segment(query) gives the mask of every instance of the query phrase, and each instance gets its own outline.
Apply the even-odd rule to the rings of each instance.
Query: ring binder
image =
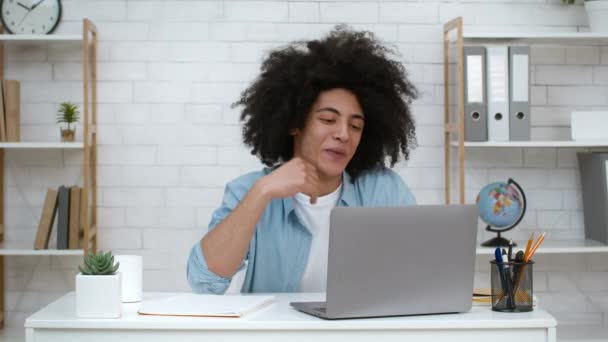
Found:
[[[509,48],[510,99],[509,104],[510,113],[509,116],[509,136],[511,141],[529,141],[531,133],[530,120],[530,111],[529,94],[530,90],[529,83],[529,75],[530,71],[529,62],[530,49],[529,46],[513,46]]]
[[[486,46],[487,62],[488,107],[488,140],[493,141],[509,141],[509,87],[508,46]]]
[[[464,65],[465,101],[464,108],[465,112],[464,119],[464,141],[488,141],[487,123],[486,80],[485,74],[486,70],[485,46],[465,46],[463,50],[464,52]]]

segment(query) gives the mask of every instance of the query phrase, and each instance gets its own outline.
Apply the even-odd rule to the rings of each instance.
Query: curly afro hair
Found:
[[[262,63],[260,74],[231,107],[242,106],[243,136],[244,143],[252,148],[251,153],[259,158],[266,165],[271,167],[289,160],[293,157],[293,136],[288,133],[296,129],[302,129],[313,104],[320,92],[341,87],[352,92],[357,98],[365,116],[365,124],[358,147],[346,170],[354,179],[363,171],[378,167],[384,168],[388,159],[392,168],[399,159],[401,151],[405,159],[409,159],[410,149],[416,147],[415,124],[410,111],[411,101],[417,97],[417,90],[407,77],[407,73],[402,64],[388,57],[395,52],[380,43],[373,33],[366,31],[354,31],[344,25],[338,25],[322,40],[298,41],[272,51]]]

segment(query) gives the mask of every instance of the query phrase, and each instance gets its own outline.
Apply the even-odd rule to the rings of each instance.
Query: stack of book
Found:
[[[2,80],[0,83],[0,141],[7,142],[16,142],[20,141],[20,85],[19,81],[13,80]]]
[[[57,249],[75,249],[82,248],[82,244],[81,237],[83,229],[82,219],[84,216],[84,207],[82,204],[82,188],[75,186],[70,187],[60,186],[58,190],[52,189],[48,189],[45,200],[34,245],[34,249],[48,249],[51,232],[55,221],[55,217],[57,217]]]

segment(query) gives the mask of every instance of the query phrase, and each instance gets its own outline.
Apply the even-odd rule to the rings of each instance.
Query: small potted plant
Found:
[[[61,135],[61,142],[70,142],[74,141],[76,128],[69,125],[78,122],[79,118],[79,113],[77,105],[69,102],[64,102],[60,104],[57,115],[57,123],[60,124],[64,123],[67,124],[67,127],[60,127]]]
[[[76,275],[76,316],[80,318],[117,318],[121,316],[121,274],[117,271],[119,267],[119,263],[114,264],[114,257],[110,251],[104,253],[100,251],[98,254],[90,253],[84,256],[84,265],[79,265],[80,273]]]

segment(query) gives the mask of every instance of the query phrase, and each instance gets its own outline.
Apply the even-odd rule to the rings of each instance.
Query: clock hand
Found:
[[[26,6],[20,2],[17,2],[17,6],[18,5],[24,8],[29,11],[32,9]]]
[[[43,2],[46,0],[41,0],[36,3],[37,4],[32,5],[31,9],[33,10],[34,9]]]
[[[17,27],[21,26],[21,25],[25,19],[31,12],[32,11],[28,11],[21,20],[17,26]]]

